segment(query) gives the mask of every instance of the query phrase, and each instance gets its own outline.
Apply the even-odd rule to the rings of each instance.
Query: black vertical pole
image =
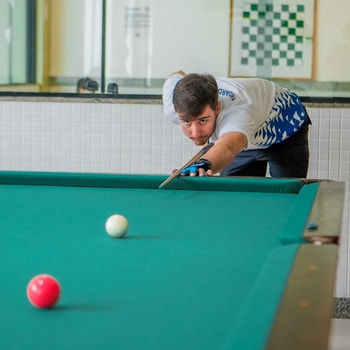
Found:
[[[27,0],[27,16],[26,47],[27,56],[26,69],[26,83],[35,83],[36,77],[36,68],[35,64],[36,50],[36,35],[35,37],[36,29],[36,4],[35,0]]]
[[[102,33],[101,52],[101,93],[105,93],[105,56],[106,36],[106,0],[102,0]]]

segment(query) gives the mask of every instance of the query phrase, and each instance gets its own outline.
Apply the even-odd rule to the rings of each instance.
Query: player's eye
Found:
[[[205,124],[207,121],[207,119],[200,119],[199,122],[201,125]]]

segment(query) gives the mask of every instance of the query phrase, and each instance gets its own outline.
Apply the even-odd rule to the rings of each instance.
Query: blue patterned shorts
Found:
[[[301,128],[309,119],[300,99],[295,93],[287,89],[283,89],[276,94],[274,104],[270,113],[270,116],[254,135],[253,145],[257,146],[257,148],[267,148],[274,144],[281,143],[301,129]]]

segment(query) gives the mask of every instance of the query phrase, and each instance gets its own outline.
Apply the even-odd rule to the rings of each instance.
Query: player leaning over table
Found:
[[[219,172],[221,176],[265,176],[268,162],[271,177],[288,177],[305,178],[307,175],[309,160],[308,133],[310,121],[306,112],[299,98],[295,93],[266,80],[255,78],[228,78],[214,77],[210,75],[189,74],[179,71],[171,75],[166,81],[163,87],[163,101],[165,115],[173,122],[180,125],[185,135],[191,139],[197,146],[202,146],[211,141],[215,145],[205,154],[204,158],[185,170],[182,174],[194,176],[212,175]]]

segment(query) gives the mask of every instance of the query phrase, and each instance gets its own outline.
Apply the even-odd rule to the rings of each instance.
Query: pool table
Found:
[[[284,349],[326,350],[331,319],[338,246],[344,195],[344,184],[339,182],[308,181],[295,179],[197,177],[177,177],[163,189],[158,188],[167,176],[155,175],[48,173],[2,171],[0,175],[0,264],[1,268],[0,349],[120,349],[153,350]],[[26,285],[32,277],[42,273],[51,274],[59,280],[62,290],[59,302],[51,309],[35,309],[26,298]],[[121,239],[111,238],[105,231],[105,222],[110,215],[119,213],[127,217],[130,227],[127,236]]]

